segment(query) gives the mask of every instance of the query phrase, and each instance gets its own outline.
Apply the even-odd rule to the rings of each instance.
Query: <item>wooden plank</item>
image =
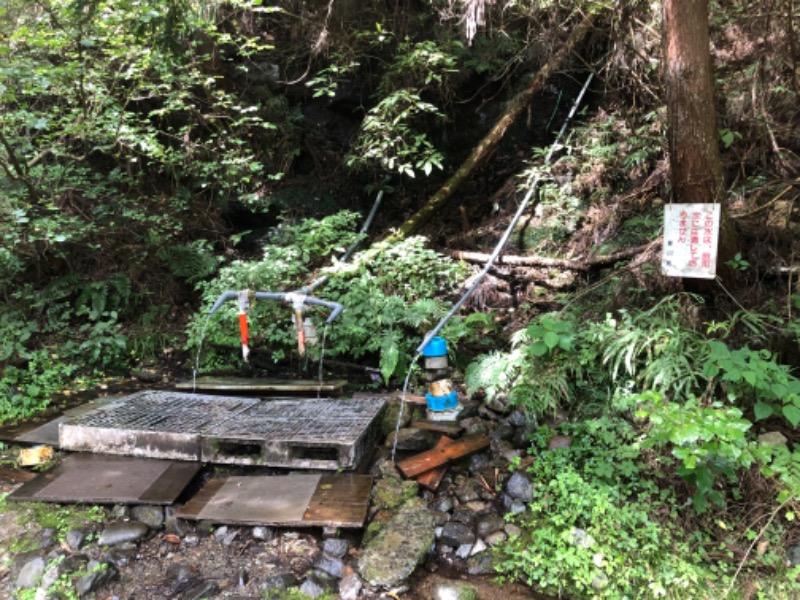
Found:
[[[425,472],[417,476],[416,479],[418,483],[429,489],[434,491],[437,490],[447,470],[447,465],[445,464]],[[442,435],[434,449],[439,449],[444,448],[453,443],[453,439]]]
[[[170,461],[97,454],[70,454],[59,464],[44,472],[9,495],[9,500],[22,501],[72,503],[172,504],[201,468],[199,463],[185,462],[177,463]]]
[[[411,427],[416,427],[452,436],[458,435],[462,431],[463,427],[456,421],[443,421],[421,420],[411,421]]]
[[[411,394],[405,394],[404,400],[406,403],[423,405],[427,405],[427,399],[423,396]]]
[[[396,465],[405,477],[413,477],[484,448],[490,445],[490,438],[483,434],[473,434],[457,440],[443,448],[438,447],[401,461]]]
[[[347,384],[346,380],[339,379],[326,381],[312,380],[293,380],[258,378],[234,377],[200,377],[195,381],[186,381],[178,382],[175,387],[179,390],[202,391],[212,390],[217,391],[264,392],[314,392],[318,391],[329,392],[338,392]]]
[[[373,477],[368,475],[339,475],[323,475],[306,511],[303,519],[306,524],[311,525],[330,527],[361,527],[366,517],[369,505],[370,494],[372,489]]]
[[[200,463],[188,462],[182,461],[180,462],[173,462],[159,478],[146,490],[140,496],[140,500],[144,503],[160,504],[160,498],[177,498],[201,469]]]

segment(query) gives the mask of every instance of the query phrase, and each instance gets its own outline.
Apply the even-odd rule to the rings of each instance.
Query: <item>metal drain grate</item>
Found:
[[[59,432],[60,446],[65,449],[148,457],[193,460],[218,463],[328,469],[354,468],[377,434],[377,417],[384,405],[384,400],[379,398],[362,398],[349,400],[307,399],[277,400],[266,402],[251,398],[225,397],[161,391],[145,391],[119,399],[106,406],[61,424]]]

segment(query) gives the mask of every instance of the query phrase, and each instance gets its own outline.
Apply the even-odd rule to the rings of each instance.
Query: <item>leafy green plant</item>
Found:
[[[349,75],[359,67],[360,63],[353,60],[340,64],[341,57],[334,55],[331,58],[332,63],[328,66],[317,71],[315,76],[305,84],[313,90],[313,98],[324,97],[333,98],[336,94],[341,80]]]
[[[713,576],[707,568],[693,563],[689,544],[670,523],[671,519],[658,519],[659,512],[674,513],[674,497],[646,476],[647,466],[634,429],[623,421],[601,418],[581,424],[564,426],[557,432],[573,436],[571,447],[550,451],[545,450],[548,440],[556,431],[541,426],[534,435],[533,442],[537,458],[527,470],[534,483],[534,498],[525,513],[515,519],[523,533],[504,542],[498,549],[496,567],[500,573],[521,579],[545,593],[575,597],[617,598],[632,597],[696,597]]]
[[[206,240],[199,239],[183,245],[179,244],[166,246],[158,251],[156,255],[176,277],[190,283],[209,277],[215,272],[220,261],[219,257],[214,255],[212,245]]]
[[[325,357],[345,356],[354,358],[375,357],[385,380],[405,370],[411,361],[414,347],[449,307],[442,299],[442,291],[454,288],[467,274],[461,265],[425,247],[425,238],[415,237],[396,244],[377,244],[353,257],[352,263],[335,263],[321,271],[329,280],[315,294],[342,304],[346,308],[326,333]],[[264,291],[288,291],[302,287],[312,275],[312,269],[356,239],[354,214],[345,211],[320,220],[310,219],[294,224],[284,224],[270,236],[270,243],[264,247],[262,260],[236,261],[221,269],[218,277],[211,281],[197,283],[208,308],[222,291],[244,289]],[[296,341],[290,310],[276,302],[256,302],[250,313],[251,346],[255,348],[268,348],[272,359],[277,362],[295,355]],[[238,347],[235,304],[221,307],[209,322],[202,312],[192,320],[189,330],[190,343],[198,348],[202,334],[210,344]],[[202,357],[203,369],[238,364],[238,358],[228,353],[226,362],[217,351],[205,351]],[[446,333],[454,336],[453,343],[480,324],[460,326],[457,318]],[[324,332],[323,320],[327,314],[307,313],[319,332]],[[319,356],[321,348],[309,347],[309,355],[313,360]]]
[[[57,355],[45,348],[31,353],[24,367],[10,366],[6,367],[0,380],[0,422],[28,419],[51,405],[56,394],[69,386],[78,367],[69,361],[64,361]]]
[[[692,328],[684,326],[681,319],[683,294],[663,298],[649,310],[632,312],[624,310],[619,311],[619,317],[607,316],[604,322],[590,325],[586,337],[593,344],[602,349],[602,361],[608,368],[613,381],[621,383],[628,378],[641,390],[654,389],[672,395],[679,395],[698,389],[705,380],[703,369],[704,357],[709,353],[704,337]]]
[[[731,269],[739,271],[745,271],[749,268],[750,264],[747,260],[743,258],[741,252],[737,252],[733,258],[729,259],[726,263]]]
[[[214,244],[222,234],[220,213],[233,201],[265,208],[269,200],[263,192],[265,183],[278,176],[297,154],[296,115],[282,98],[256,101],[221,84],[222,71],[211,63],[248,69],[271,48],[260,38],[217,28],[217,11],[181,2],[164,5],[148,0],[137,4],[56,2],[46,6],[19,4],[4,10],[0,26],[3,60],[0,70],[0,240],[0,295],[0,369],[17,380],[32,355],[45,348],[67,363],[66,369],[115,371],[123,367],[129,358],[127,328],[153,303],[174,302],[174,291],[211,275],[218,265]],[[268,9],[249,2],[229,5],[225,16],[264,13]]]
[[[327,290],[347,308],[330,334],[331,353],[357,357],[377,353],[382,374],[387,381],[393,374],[405,372],[415,348],[426,332],[445,314],[450,306],[442,300],[442,292],[455,288],[466,275],[464,268],[457,263],[425,247],[425,238],[413,237],[395,244],[377,244],[356,256],[352,264],[335,265],[327,271],[331,277]],[[471,325],[460,328],[457,320],[443,332],[454,346],[462,336],[468,336]]]
[[[533,416],[539,416],[560,408],[596,400],[598,396],[603,397],[602,373],[596,367],[598,362],[595,350],[585,343],[584,334],[575,321],[568,317],[544,314],[535,318],[530,325],[512,336],[512,349],[507,352],[496,352],[481,356],[467,367],[465,378],[468,389],[473,390],[480,388],[491,398],[500,393],[507,394],[510,401],[524,409]]]
[[[670,445],[672,455],[681,462],[677,473],[696,489],[692,499],[694,508],[700,513],[705,512],[709,499],[718,506],[723,506],[723,495],[714,488],[715,479],[721,474],[733,482],[737,472],[748,469],[756,460],[754,445],[749,441],[746,434],[752,428],[752,423],[743,417],[740,409],[716,402],[704,407],[693,397],[681,403],[665,402],[663,396],[655,391],[639,395],[637,416],[649,419],[651,427],[647,433],[645,447]]]
[[[774,415],[784,417],[794,428],[800,424],[800,380],[791,373],[788,366],[778,364],[768,350],[752,350],[746,347],[733,350],[720,341],[710,340],[708,344],[710,349],[704,368],[705,375],[711,379],[717,378],[724,383],[729,400],[752,406],[756,420],[762,420]]]
[[[349,167],[358,168],[374,164],[390,172],[394,172],[414,178],[420,171],[428,176],[435,167],[442,170],[444,157],[433,145],[420,125],[425,122],[424,115],[442,119],[442,113],[433,104],[423,101],[417,92],[407,89],[400,89],[383,98],[376,106],[369,111],[363,122],[359,136],[346,162]]]

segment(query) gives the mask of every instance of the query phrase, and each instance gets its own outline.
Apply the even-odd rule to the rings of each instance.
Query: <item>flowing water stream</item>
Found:
[[[329,325],[326,323],[323,330],[322,343],[321,342],[319,364],[318,379],[317,398],[319,399],[321,396],[321,390],[323,382],[323,368],[324,356]]]
[[[421,354],[421,352],[417,352],[413,358],[408,369],[408,372],[403,385],[400,402],[400,407],[398,412],[398,416],[395,428],[395,437],[392,449],[391,458],[391,462],[394,463],[396,454],[398,437],[405,406],[405,400],[412,372],[415,365]]]
[[[196,387],[197,375],[199,371],[200,358],[202,350],[204,339],[206,332],[211,316],[211,314],[208,314],[202,329],[199,342],[198,347],[195,358],[195,362],[193,370],[193,382],[192,389],[193,393],[196,393]]]

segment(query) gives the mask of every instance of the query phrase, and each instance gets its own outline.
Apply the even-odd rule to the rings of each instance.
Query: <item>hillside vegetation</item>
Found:
[[[324,344],[324,358],[364,387],[400,387],[419,343],[466,289],[528,193],[533,199],[499,261],[444,330],[469,395],[506,410],[519,409],[538,424],[525,467],[536,481],[537,494],[520,525],[524,533],[498,548],[498,573],[565,597],[790,598],[800,594],[800,381],[795,370],[800,364],[800,243],[800,12],[789,0],[709,3],[709,24],[715,95],[712,108],[724,182],[718,192],[737,244],[720,259],[720,278],[706,283],[663,276],[661,266],[662,207],[675,199],[664,63],[661,6],[625,0],[609,5],[575,2],[406,1],[190,1],[11,0],[0,9],[0,423],[28,418],[101,381],[146,368],[181,377],[200,372],[241,373],[235,301],[206,317],[223,290],[293,291],[326,276],[314,295],[345,305],[344,314],[327,329],[324,313],[307,313]],[[290,309],[276,302],[258,302],[251,313],[251,374],[316,374],[322,344],[298,357]],[[590,73],[589,89],[557,145],[552,144]],[[569,449],[544,451],[553,435],[571,436]],[[436,196],[446,197],[422,222],[412,220]],[[378,196],[382,201],[368,232],[361,227]],[[339,260],[348,246],[361,241],[348,261]]]

